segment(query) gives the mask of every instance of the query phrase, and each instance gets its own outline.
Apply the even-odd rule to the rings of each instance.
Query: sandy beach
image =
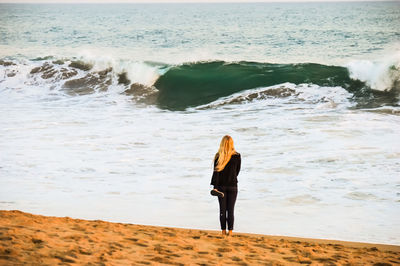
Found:
[[[100,220],[88,220],[74,219],[67,217],[51,217],[31,214],[15,210],[11,211],[0,211],[0,265],[50,265],[65,264],[88,265],[157,265],[161,264],[182,265],[293,265],[300,264],[323,265],[400,265],[400,246],[338,241],[237,233],[231,237],[221,236],[219,231],[197,230],[105,222]]]

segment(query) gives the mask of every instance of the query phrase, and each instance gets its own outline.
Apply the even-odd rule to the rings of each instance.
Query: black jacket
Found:
[[[241,165],[241,157],[239,153],[233,155],[222,171],[218,172],[215,169],[215,168],[217,164],[217,157],[214,161],[214,171],[212,176],[211,183],[214,187],[214,188],[224,186],[236,187],[238,182],[237,177],[240,171]]]

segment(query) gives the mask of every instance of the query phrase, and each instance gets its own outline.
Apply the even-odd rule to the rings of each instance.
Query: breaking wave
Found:
[[[393,57],[388,61],[378,64],[367,61],[357,61],[351,62],[346,66],[334,66],[311,63],[293,64],[277,64],[253,62],[237,62],[211,61],[187,63],[176,65],[169,65],[161,63],[120,61],[98,62],[92,60],[60,59],[49,57],[26,60],[6,58],[0,59],[0,89],[10,89],[33,85],[40,85],[67,95],[76,96],[108,91],[116,87],[124,94],[139,102],[155,105],[162,109],[175,110],[184,110],[188,108],[219,106],[214,104],[218,99],[224,99],[224,104],[236,104],[269,98],[280,98],[296,95],[296,90],[291,86],[281,86],[284,84],[303,85],[334,88],[339,87],[350,93],[350,98],[355,101],[357,108],[372,108],[386,106],[398,106],[400,90],[400,56]]]

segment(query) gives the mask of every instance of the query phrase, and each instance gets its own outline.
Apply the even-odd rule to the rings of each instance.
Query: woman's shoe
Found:
[[[210,191],[211,195],[216,196],[223,198],[224,197],[224,193],[217,190],[218,189],[214,189]]]

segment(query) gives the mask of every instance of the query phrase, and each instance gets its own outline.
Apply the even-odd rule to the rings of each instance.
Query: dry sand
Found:
[[[324,265],[400,265],[400,246],[385,245],[349,242],[247,234],[238,233],[231,237],[224,237],[217,231],[193,230],[106,222],[98,220],[94,221],[35,215],[18,211],[0,211],[0,265],[49,265],[68,264],[101,265],[158,265],[162,264],[183,265],[290,265],[301,264]]]

